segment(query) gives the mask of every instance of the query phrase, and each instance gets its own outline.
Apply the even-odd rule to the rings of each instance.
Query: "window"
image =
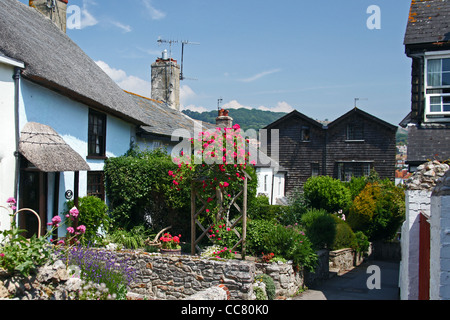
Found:
[[[349,124],[347,127],[347,140],[350,141],[363,141],[364,139],[363,129],[362,125],[356,124]]]
[[[310,128],[305,126],[303,128],[302,126],[301,133],[301,138],[303,142],[308,142],[312,141],[309,139],[311,139],[310,134]]]
[[[312,163],[311,166],[311,176],[314,177],[319,176],[320,173],[319,172],[320,168],[318,163]]]
[[[338,163],[338,178],[342,181],[350,181],[352,177],[356,177],[369,176],[371,171],[372,165],[371,163],[367,162],[345,162],[341,163]]]
[[[100,198],[103,202],[105,199],[104,178],[104,172],[100,171],[98,172],[88,172],[87,179],[87,192],[88,196],[94,196]]]
[[[264,178],[264,192],[267,192],[268,190],[268,180],[269,176],[267,175],[265,175]]]
[[[430,58],[426,60],[426,112],[427,118],[435,118],[450,115],[450,58]]]
[[[88,139],[88,156],[93,157],[105,157],[106,153],[106,115],[101,113],[96,112],[90,109],[89,114]]]

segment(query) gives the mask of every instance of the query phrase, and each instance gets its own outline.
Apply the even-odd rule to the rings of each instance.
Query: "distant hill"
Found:
[[[240,109],[231,109],[229,114],[233,119],[233,124],[239,124],[243,130],[253,129],[258,130],[263,128],[279,119],[288,113],[265,111],[254,109],[249,110],[249,109],[242,108]],[[218,113],[217,110],[206,112],[201,113],[189,110],[184,110],[183,113],[196,120],[215,124]]]

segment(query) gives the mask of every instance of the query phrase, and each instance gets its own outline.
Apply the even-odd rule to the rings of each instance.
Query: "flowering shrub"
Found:
[[[193,188],[198,191],[198,195],[205,206],[205,215],[214,229],[210,230],[209,238],[218,244],[230,246],[231,234],[229,228],[225,227],[221,221],[225,217],[229,220],[232,204],[238,201],[244,183],[252,173],[253,167],[257,162],[250,159],[251,153],[246,150],[246,145],[249,141],[244,139],[240,133],[240,126],[236,124],[231,128],[216,128],[216,130],[201,132],[198,138],[190,140],[190,149],[181,151],[179,156],[172,158],[177,167],[176,171],[167,171],[173,182],[173,189],[179,191]],[[229,232],[230,238],[224,233]]]
[[[234,258],[237,253],[237,252],[232,253],[232,249],[225,247],[223,247],[223,248],[217,251],[213,252],[213,256],[217,258],[228,259],[234,259]]]
[[[126,299],[127,287],[133,279],[135,272],[135,270],[128,265],[128,259],[122,259],[114,253],[109,251],[98,250],[88,247],[76,246],[78,247],[73,247],[67,252],[62,252],[59,256],[67,265],[79,267],[78,268],[77,276],[86,281],[90,281],[95,284],[100,285],[104,284],[108,290],[108,294],[115,295],[116,298],[120,300]]]
[[[237,236],[231,228],[226,226],[227,225],[223,223],[223,219],[221,219],[219,224],[213,224],[210,229],[209,232],[209,237],[212,242],[222,247],[231,247],[236,243],[237,237]]]
[[[64,240],[47,241],[52,235],[61,225],[62,220],[59,216],[55,216],[48,225],[50,228],[45,236],[38,238],[34,236],[30,239],[26,239],[22,234],[27,230],[22,230],[16,227],[15,223],[13,223],[10,230],[6,230],[0,233],[0,267],[11,273],[16,271],[25,276],[27,276],[41,266],[52,260],[53,247],[51,241],[57,245],[65,245]],[[11,210],[16,210],[15,206],[16,202],[14,198],[9,198],[7,202]],[[81,236],[83,228],[79,230]],[[76,216],[76,207],[73,212]]]
[[[175,236],[173,236],[169,233],[165,233],[161,238],[160,236],[160,240],[162,244],[162,248],[165,249],[181,249],[180,242],[181,235]]]

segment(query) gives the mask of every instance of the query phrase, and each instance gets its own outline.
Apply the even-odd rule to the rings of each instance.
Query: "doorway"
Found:
[[[46,217],[47,207],[47,189],[48,180],[47,173],[40,171],[31,164],[31,163],[24,159],[20,162],[22,163],[20,175],[19,196],[19,207],[22,209],[31,209],[37,212],[41,220],[41,235],[45,235],[47,221]],[[23,234],[26,238],[30,238],[34,235],[38,235],[38,220],[36,216],[30,212],[20,212],[18,219],[18,228],[27,231]]]

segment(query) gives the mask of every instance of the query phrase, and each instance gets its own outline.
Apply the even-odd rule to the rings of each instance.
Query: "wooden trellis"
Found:
[[[246,251],[245,244],[246,246],[247,212],[247,203],[248,181],[251,178],[245,173],[245,178],[243,186],[239,192],[234,198],[229,208],[223,208],[223,201],[224,193],[218,188],[216,191],[216,195],[211,199],[218,202],[219,206],[219,210],[216,218],[217,222],[222,217],[225,221],[226,225],[232,229],[240,240],[233,246],[232,251],[236,251],[236,249],[240,244],[242,248],[241,254],[243,259],[245,259]],[[195,187],[194,182],[191,185],[191,254],[195,255],[200,249],[198,245],[201,240],[206,236],[208,232],[213,226],[212,224],[206,228],[201,224],[198,218],[207,208],[208,204],[199,194]],[[235,207],[241,215],[232,222],[229,219],[228,210],[231,206]],[[242,235],[234,228],[242,221]],[[236,202],[240,197],[243,197],[243,204],[241,209]],[[201,208],[197,210],[196,203],[198,198],[202,203]],[[202,233],[198,238],[196,233],[197,226],[201,229]]]

